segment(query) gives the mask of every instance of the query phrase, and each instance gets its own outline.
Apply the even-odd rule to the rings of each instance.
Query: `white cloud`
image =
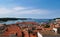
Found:
[[[9,8],[11,9],[5,8],[0,8],[0,14],[2,15],[3,14],[7,14],[14,13],[14,14],[18,12],[19,11],[26,9],[22,7],[15,7],[13,8]]]
[[[9,15],[13,16],[12,15],[18,16],[16,15],[20,16],[18,15],[30,14],[34,14],[45,15],[50,13],[52,11],[41,9],[33,9],[22,7],[16,7],[12,8],[9,8],[11,9],[5,8],[0,8],[0,15],[6,16],[4,15],[8,16]]]
[[[23,7],[16,7],[12,9],[15,10],[17,11],[27,9]]]
[[[48,10],[36,9],[28,9],[24,10],[15,12],[17,14],[36,14],[45,15],[50,13],[50,11]]]
[[[12,11],[6,8],[0,8],[0,14],[7,14],[11,12]]]
[[[31,14],[48,14],[50,12],[47,10],[37,9],[34,9],[26,11],[29,12]]]

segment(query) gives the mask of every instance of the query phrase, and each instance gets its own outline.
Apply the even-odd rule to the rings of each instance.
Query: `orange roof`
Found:
[[[15,25],[11,25],[7,28],[8,30],[4,32],[5,37],[6,36],[9,36],[11,34],[16,34],[17,32],[17,36],[18,36],[22,35],[21,31],[19,27]]]
[[[33,22],[18,22],[15,24],[30,24],[37,25],[39,23]]]

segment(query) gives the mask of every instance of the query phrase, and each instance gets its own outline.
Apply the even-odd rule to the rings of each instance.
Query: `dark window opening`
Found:
[[[24,37],[24,33],[22,31],[22,37]]]

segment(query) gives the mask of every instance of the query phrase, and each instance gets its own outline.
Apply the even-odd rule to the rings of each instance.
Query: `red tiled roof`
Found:
[[[15,24],[30,24],[37,25],[39,23],[33,22],[18,22]]]
[[[16,34],[17,32],[17,36],[18,36],[22,35],[21,31],[19,27],[15,25],[10,25],[7,29],[9,30],[5,31],[3,35],[8,36],[11,34]]]

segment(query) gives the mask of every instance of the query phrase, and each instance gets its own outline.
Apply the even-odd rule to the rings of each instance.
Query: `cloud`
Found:
[[[27,9],[23,7],[16,7],[12,9],[15,10],[17,11]]]
[[[39,9],[32,9],[28,10],[22,11],[28,14],[47,14],[51,11]]]
[[[33,7],[33,9],[21,7],[15,7],[14,9],[13,7],[13,12],[16,14],[49,14],[51,12],[49,10],[39,9],[34,9]]]
[[[11,12],[12,11],[6,8],[0,8],[0,14],[7,14]]]
[[[15,7],[13,8],[9,8],[11,9],[5,8],[0,8],[0,14],[5,14],[16,13],[14,12],[18,13],[16,12],[26,9],[22,7]]]
[[[21,7],[15,7],[13,8],[9,8],[11,9],[5,8],[0,8],[0,14],[7,14],[11,13],[18,14],[46,14],[50,11],[49,10],[37,9],[32,9]]]
[[[41,16],[49,15],[53,12],[56,12],[54,11],[43,9],[41,9],[29,8],[17,6],[18,7],[8,8],[0,8],[0,14],[1,18],[3,14],[3,16],[10,16],[8,17],[12,16],[16,17],[14,16],[18,17],[17,16],[19,17],[20,15],[21,17],[26,15],[26,17],[30,17],[28,16],[33,15],[34,17],[40,15],[38,16],[43,15]]]

